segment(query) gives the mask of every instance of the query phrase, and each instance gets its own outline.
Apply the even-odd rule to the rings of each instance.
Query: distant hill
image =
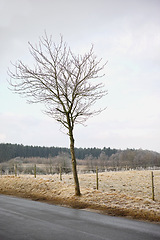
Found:
[[[0,146],[0,162],[4,162],[17,157],[22,157],[26,158],[31,157],[38,157],[45,158],[54,157],[58,155],[63,152],[65,153],[69,153],[70,155],[70,151],[68,148],[56,147],[50,147],[30,146],[25,146],[21,144],[1,143]],[[109,158],[112,154],[114,154],[119,150],[107,148],[104,147],[103,149],[95,148],[75,148],[75,150],[76,158],[80,159],[84,159],[86,156],[91,155],[94,157],[98,158],[103,151]]]
[[[141,167],[146,168],[144,169],[151,167],[160,167],[160,153],[155,152],[153,151],[138,149],[139,150],[133,149],[128,149],[124,150],[119,150],[108,159],[108,165],[112,167],[128,168],[135,169]]]
[[[160,153],[152,151],[139,149],[138,150],[134,149],[118,150],[104,147],[103,149],[97,148],[75,148],[76,157],[78,161],[78,164],[86,165],[89,169],[98,166],[102,169],[119,169],[123,168],[128,169],[135,169],[140,167],[144,168],[155,167],[160,167]],[[40,158],[47,162],[47,159],[59,159],[56,157],[61,156],[60,158],[66,154],[70,159],[70,151],[68,148],[56,147],[50,147],[30,146],[26,146],[18,144],[13,144],[9,143],[3,144],[3,142],[0,146],[0,163],[2,163],[18,157],[27,159],[28,158],[33,159],[33,161],[36,161],[36,158]]]

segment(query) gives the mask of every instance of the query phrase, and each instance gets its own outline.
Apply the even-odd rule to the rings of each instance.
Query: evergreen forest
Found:
[[[109,147],[105,147],[102,149],[94,147],[95,148],[76,148],[75,151],[78,165],[84,165],[88,167],[88,169],[95,169],[97,165],[101,169],[116,169],[116,170],[124,168],[125,169],[131,169],[144,168],[144,169],[156,167],[156,168],[160,168],[160,153],[152,151],[139,149],[129,149],[123,150],[119,149],[112,149]],[[70,152],[69,148],[59,147],[23,146],[25,145],[6,143],[0,143],[0,163],[2,164],[6,162],[18,159],[24,162],[30,161],[28,162],[38,163],[42,162],[46,164],[53,162],[53,164],[58,166],[60,164],[65,166],[62,167],[70,167]]]
[[[32,157],[37,157],[46,158],[58,156],[61,153],[66,153],[70,154],[70,150],[69,148],[57,147],[53,147],[29,146],[25,146],[21,144],[1,143],[0,146],[0,163],[3,162],[4,162],[17,157],[21,157],[25,158]],[[108,157],[109,157],[117,152],[117,150],[115,149],[106,148],[104,147],[103,149],[97,148],[76,148],[75,151],[77,160],[78,159],[82,159],[82,160],[87,156],[91,155],[95,158],[98,158],[103,151]]]

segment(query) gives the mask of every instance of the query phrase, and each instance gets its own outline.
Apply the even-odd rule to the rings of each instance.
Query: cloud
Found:
[[[2,133],[0,135],[0,141],[1,143],[5,142],[6,138],[6,135]]]
[[[0,130],[0,142],[23,143],[21,144],[30,145],[52,146],[64,146],[68,145],[68,136],[67,136],[60,131],[59,125],[55,123],[54,119],[51,119],[46,117],[41,116],[41,118],[37,118],[34,114],[29,116],[29,115],[16,114],[10,113],[6,113],[4,114],[0,114],[1,121]]]
[[[107,110],[100,115],[90,119],[86,128],[77,125],[75,131],[76,145],[86,147],[90,146],[131,147],[153,148],[155,150],[160,151],[158,144],[160,133],[159,121],[160,113],[158,106],[160,99],[160,72],[159,68],[160,58],[160,21],[159,14],[160,0],[143,0],[139,1],[117,0],[90,0],[86,1],[62,0],[57,1],[45,0],[17,0],[13,1],[5,0],[1,0],[0,17],[0,29],[1,41],[0,50],[1,54],[0,59],[1,66],[0,73],[0,115],[1,119],[0,134],[0,141],[6,141],[30,144],[68,146],[68,138],[59,131],[59,127],[53,119],[49,119],[40,112],[44,105],[27,105],[25,100],[13,94],[7,89],[6,74],[7,69],[10,65],[10,60],[15,61],[20,58],[31,66],[33,62],[28,50],[28,41],[34,44],[38,41],[39,36],[43,35],[44,30],[53,35],[53,39],[57,42],[59,41],[59,33],[63,34],[65,40],[74,52],[81,53],[88,51],[92,42],[94,45],[95,53],[98,57],[102,57],[104,62],[108,60],[108,64],[104,70],[105,76],[102,80],[106,85],[108,92],[108,96],[98,103],[97,106],[102,108],[107,106]]]

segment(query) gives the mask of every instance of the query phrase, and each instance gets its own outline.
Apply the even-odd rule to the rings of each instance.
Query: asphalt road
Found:
[[[2,195],[0,195],[0,240],[64,240],[134,240],[160,240],[160,225],[125,219],[126,218],[108,216],[86,211],[67,208],[43,203],[19,198]]]

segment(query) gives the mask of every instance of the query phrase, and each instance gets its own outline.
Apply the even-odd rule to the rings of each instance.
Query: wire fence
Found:
[[[29,164],[23,165],[15,163],[14,164],[12,163],[13,164],[0,165],[0,171],[1,177],[3,176],[12,175],[16,176],[16,177],[22,174],[25,175],[33,175],[35,179],[38,175],[51,175],[49,176],[55,175],[55,174],[59,176],[59,180],[61,181],[66,178],[65,176],[69,174],[71,174],[72,170],[71,167],[67,167],[58,165],[42,164]],[[106,172],[111,173],[110,175],[114,183],[114,172],[123,171],[129,170],[126,168],[110,168],[108,169],[101,167],[88,168],[87,166],[78,166],[78,172],[80,176],[84,174],[88,174],[92,175],[92,178],[90,186],[94,184],[94,188],[98,190],[98,189],[103,190],[102,185],[103,187],[105,180],[107,185],[107,178],[109,178],[109,174],[104,180],[103,175],[103,173]],[[157,192],[159,196],[160,188],[160,182],[159,184],[160,176],[160,171],[156,171],[156,170],[160,170],[160,168],[154,167],[146,169],[151,173],[148,176],[148,178],[146,188],[149,188],[152,200],[154,201],[157,194]],[[143,174],[139,180],[140,181],[135,183],[137,186],[137,183],[139,184],[139,188],[145,188],[144,184],[143,186],[143,180],[145,183],[145,174],[144,177],[143,176]],[[134,172],[131,179],[129,179],[132,183],[133,184],[134,184],[135,179],[134,178]],[[143,173],[144,168],[137,168],[136,170],[142,171]],[[117,187],[111,186],[110,185],[110,189],[115,190],[116,188]],[[128,182],[128,186],[130,185],[130,187],[135,187]],[[122,187],[124,187],[126,183],[124,184],[122,180]],[[125,174],[122,173],[122,175],[125,179]],[[121,182],[121,175],[119,175],[119,178]],[[129,169],[130,171],[134,171],[133,169]],[[81,182],[86,180],[82,179]],[[86,181],[86,187],[88,183]],[[137,177],[136,174],[135,177]]]
[[[72,170],[71,166],[67,167],[62,165],[40,164],[24,164],[14,163],[11,163],[7,164],[0,164],[0,174],[3,175],[16,175],[16,176],[20,174],[40,175],[57,174],[67,174],[72,172]],[[85,166],[77,165],[78,173],[96,173],[98,168],[98,172],[120,171],[137,170],[141,171],[142,170],[160,170],[160,167],[146,167],[148,168],[138,167],[134,168],[134,169],[126,167],[110,167],[94,166],[91,168],[87,166]]]

